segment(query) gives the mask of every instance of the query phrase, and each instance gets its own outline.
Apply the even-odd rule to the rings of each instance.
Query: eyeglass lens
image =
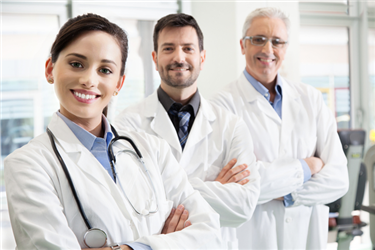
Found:
[[[266,44],[266,43],[269,39],[263,36],[253,36],[251,40],[254,45],[262,46]],[[286,42],[278,38],[270,38],[271,42],[274,47],[283,47]]]

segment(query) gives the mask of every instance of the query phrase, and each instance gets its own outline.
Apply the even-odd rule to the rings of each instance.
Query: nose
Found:
[[[78,82],[86,88],[90,88],[94,87],[98,85],[99,81],[98,76],[99,78],[97,71],[94,69],[86,69],[88,70],[84,71]]]
[[[173,56],[173,60],[178,63],[182,63],[185,62],[185,53],[182,48],[179,48],[175,50]]]
[[[269,54],[267,53],[273,53],[272,41],[270,40],[268,40],[264,46],[262,48],[262,52]]]

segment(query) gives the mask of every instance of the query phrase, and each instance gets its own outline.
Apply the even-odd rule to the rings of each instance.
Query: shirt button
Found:
[[[267,93],[263,96],[268,97],[268,93]]]
[[[287,218],[286,219],[286,223],[289,223],[293,220],[289,217]]]

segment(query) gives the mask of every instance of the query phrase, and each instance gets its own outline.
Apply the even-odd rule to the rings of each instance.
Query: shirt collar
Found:
[[[90,151],[91,151],[96,139],[103,139],[103,138],[97,137],[92,134],[73,122],[63,115],[58,111],[57,114],[67,125],[71,130],[80,142]],[[113,135],[111,129],[110,124],[104,115],[102,115],[102,125],[104,126],[104,139],[106,142],[107,146],[108,146],[113,137]]]
[[[268,100],[270,98],[268,89],[265,87],[258,81],[247,72],[245,68],[244,73],[244,74],[246,78],[258,92],[262,95]],[[281,77],[279,77],[279,74],[277,74],[276,79],[276,83],[275,88],[276,92],[276,96],[278,96],[282,97],[282,93],[283,83],[281,79]]]
[[[169,97],[167,93],[159,86],[159,87],[157,90],[158,99],[166,111],[167,111],[167,113],[174,103],[176,103],[173,99]],[[200,97],[198,89],[197,90],[196,92],[190,100],[184,107],[188,105],[189,105],[192,107],[194,112],[194,115],[195,117],[197,113],[200,105]]]

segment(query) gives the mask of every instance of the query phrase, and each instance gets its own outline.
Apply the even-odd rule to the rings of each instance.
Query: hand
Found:
[[[248,170],[244,170],[248,167],[247,166],[246,164],[239,165],[233,168],[233,167],[236,163],[238,161],[234,158],[222,169],[215,181],[218,181],[223,184],[230,183],[237,183],[243,185],[244,185],[249,182],[249,180],[244,178],[249,176],[250,175],[250,171]]]
[[[283,201],[284,199],[284,197],[280,197],[278,198],[274,199],[276,200]]]
[[[306,162],[310,169],[311,173],[311,175],[313,175],[317,173],[324,167],[324,163],[320,158],[316,157],[308,157],[310,158],[305,158],[304,161]]]
[[[188,211],[184,209],[184,205],[179,205],[176,210],[174,207],[166,221],[162,231],[161,234],[166,234],[174,232],[179,231],[191,225],[191,222],[187,220],[189,215]]]

